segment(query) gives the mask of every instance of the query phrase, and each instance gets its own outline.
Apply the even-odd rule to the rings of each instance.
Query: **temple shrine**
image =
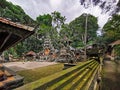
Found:
[[[51,60],[52,60],[52,56],[54,56],[54,48],[52,44],[52,42],[50,38],[49,34],[46,34],[45,39],[44,37],[43,50],[43,55],[44,53],[43,59],[48,61]]]

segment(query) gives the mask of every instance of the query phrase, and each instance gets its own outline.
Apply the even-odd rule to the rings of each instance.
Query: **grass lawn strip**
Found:
[[[25,70],[17,72],[17,74],[18,74],[23,77],[24,77],[24,83],[26,84],[37,80],[47,76],[51,75],[55,73],[63,70],[64,66],[63,64],[53,64],[55,65],[51,65],[44,67],[37,68],[33,69]]]

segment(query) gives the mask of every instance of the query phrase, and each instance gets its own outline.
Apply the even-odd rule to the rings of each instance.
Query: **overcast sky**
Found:
[[[98,23],[100,27],[104,27],[103,26],[107,21],[109,17],[109,13],[103,13],[101,14],[102,11],[101,10],[99,6],[95,6],[94,8],[91,4],[90,8],[86,9],[82,8],[84,7],[80,5],[79,0],[6,0],[12,2],[14,4],[18,5],[22,7],[26,13],[27,14],[34,19],[36,19],[37,16],[49,13],[49,14],[54,11],[58,11],[64,16],[66,16],[67,20],[66,22],[69,22],[73,20],[77,17],[81,15],[83,13],[89,13],[96,16],[97,18],[98,16]],[[107,0],[110,1],[112,0]]]

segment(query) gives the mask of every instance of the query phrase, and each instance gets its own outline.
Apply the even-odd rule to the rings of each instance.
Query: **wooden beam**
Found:
[[[16,35],[22,38],[22,37],[25,38],[23,37],[27,35],[27,33],[30,33],[30,31],[25,30],[14,27],[10,27],[6,25],[2,24],[0,24],[0,32],[11,32]]]
[[[8,36],[6,37],[4,41],[0,47],[1,50],[2,48],[10,37],[12,33],[10,32]]]

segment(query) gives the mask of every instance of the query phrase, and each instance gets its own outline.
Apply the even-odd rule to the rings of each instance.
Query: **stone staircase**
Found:
[[[31,83],[23,86],[19,88],[15,89],[18,90],[90,90],[89,88],[91,87],[91,84],[88,83],[92,83],[93,79],[94,81],[94,76],[95,76],[99,68],[99,63],[97,61],[93,60],[90,61],[84,62],[78,65],[62,71],[54,74],[50,76],[46,77]],[[94,89],[90,89],[92,90]]]
[[[16,73],[9,69],[10,68],[4,67],[1,63],[0,65],[0,90],[10,90],[19,86],[23,85],[23,77],[22,77],[18,75],[16,75]]]

